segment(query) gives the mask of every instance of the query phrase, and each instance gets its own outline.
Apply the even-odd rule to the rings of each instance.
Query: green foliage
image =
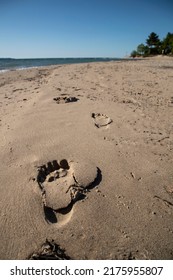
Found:
[[[163,39],[162,46],[162,50],[164,51],[161,51],[165,54],[173,54],[173,33],[168,32],[166,37]]]
[[[146,41],[147,45],[148,46],[150,50],[150,54],[158,54],[162,51],[160,49],[161,43],[161,42],[158,35],[156,33],[152,32],[148,37]]]
[[[137,56],[138,54],[136,50],[133,50],[131,53],[131,57],[133,57],[133,58]]]
[[[149,48],[150,47],[155,48],[159,46],[161,42],[160,41],[159,37],[156,33],[152,32],[152,34],[151,32],[146,41],[146,42]]]
[[[137,46],[137,51],[140,55],[144,55],[145,51],[145,45],[143,44],[141,44]]]
[[[145,56],[150,54],[150,52],[149,47],[143,44],[141,44],[137,46],[137,51],[138,55]]]
[[[132,57],[141,56],[145,56],[161,54],[169,55],[172,54],[173,56],[173,33],[168,32],[166,36],[162,41],[160,40],[158,35],[154,32],[151,32],[147,39],[146,40],[146,45],[145,45],[142,43],[138,45],[136,50],[132,51],[131,56]]]

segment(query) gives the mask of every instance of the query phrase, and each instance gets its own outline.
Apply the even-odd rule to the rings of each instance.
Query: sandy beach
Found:
[[[140,60],[63,65],[11,71],[0,73],[0,196],[0,234],[1,238],[0,259],[27,259],[42,253],[46,240],[60,246],[71,259],[173,259],[173,132],[173,58],[163,57],[156,57]]]

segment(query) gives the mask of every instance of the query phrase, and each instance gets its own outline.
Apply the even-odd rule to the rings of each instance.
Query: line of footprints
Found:
[[[104,114],[96,113],[92,113],[91,116],[93,119],[96,127],[98,128],[102,127],[107,126],[114,121],[111,118]],[[61,94],[63,95],[53,98],[53,100],[58,104],[62,104],[74,102],[77,102],[79,99],[75,97],[71,96],[72,97],[68,96],[64,96],[64,94]]]
[[[49,224],[55,223],[62,224],[67,223],[72,214],[73,207],[76,202],[85,198],[87,193],[93,188],[99,185],[102,178],[101,170],[90,162],[85,161],[84,163],[73,162],[66,159],[56,160],[51,161],[44,165],[38,167],[37,182],[41,192],[45,219]],[[112,121],[109,117],[104,114],[96,113],[92,113],[91,118],[92,116],[95,126],[98,128],[109,125]],[[62,96],[52,99],[58,104],[73,102],[77,102],[79,100],[75,97]]]
[[[55,224],[62,225],[67,223],[71,217],[74,204],[78,201],[84,199],[89,191],[99,185],[102,179],[102,175],[101,170],[90,162],[78,162],[68,161],[66,158],[61,160],[55,160],[48,162],[48,163],[38,167],[37,182],[41,192],[42,198],[43,210],[45,219],[48,224]],[[61,259],[70,259],[70,257],[65,254],[65,250],[63,249],[52,240],[50,241],[46,239],[39,251],[29,256],[29,259],[35,260],[40,259],[50,260]],[[91,116],[96,127],[99,128],[108,126],[113,120],[106,115],[98,113],[92,113]],[[64,96],[57,97],[53,99],[57,104],[63,104],[73,102],[77,102],[79,99],[75,97],[71,97],[62,95]]]

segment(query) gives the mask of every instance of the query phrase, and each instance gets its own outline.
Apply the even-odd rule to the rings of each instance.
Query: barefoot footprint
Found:
[[[41,190],[44,210],[45,218],[47,222],[56,223],[58,215],[64,215],[70,213],[75,202],[79,200],[84,198],[87,191],[91,188],[95,187],[99,182],[101,175],[100,169],[87,162],[79,164],[72,162],[69,163],[66,159],[64,159],[60,161],[54,160],[49,162],[45,165],[40,166],[38,169],[37,182]]]
[[[92,115],[91,115],[95,122],[95,126],[98,128],[109,125],[109,124],[113,122],[111,118],[104,114],[96,113],[92,113]]]

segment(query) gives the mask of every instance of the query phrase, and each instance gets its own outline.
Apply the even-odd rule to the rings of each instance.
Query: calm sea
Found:
[[[22,59],[0,58],[0,71],[12,70],[17,69],[23,69],[31,67],[49,66],[52,65],[70,64],[79,63],[100,62],[105,61],[116,61],[123,60],[125,59],[115,58],[54,58],[34,59]]]

